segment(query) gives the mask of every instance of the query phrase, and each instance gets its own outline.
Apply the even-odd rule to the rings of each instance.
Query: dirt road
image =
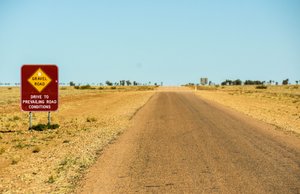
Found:
[[[291,135],[287,135],[275,130],[271,126],[220,106],[196,97],[192,92],[176,91],[178,92],[158,92],[136,115],[133,120],[133,126],[126,131],[116,142],[108,147],[95,165],[91,168],[83,181],[79,186],[78,193],[205,193],[300,193],[300,139]]]

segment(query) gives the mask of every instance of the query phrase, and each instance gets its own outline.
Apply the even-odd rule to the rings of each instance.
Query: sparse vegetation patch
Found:
[[[33,113],[32,121],[35,125],[28,131],[28,112],[20,112],[19,103],[20,93],[19,88],[14,87],[10,90],[0,87],[0,155],[1,169],[0,178],[1,182],[0,187],[0,193],[71,193],[77,180],[81,177],[83,171],[93,163],[99,154],[99,150],[103,150],[105,146],[129,125],[129,119],[137,109],[143,105],[154,93],[149,91],[144,91],[144,89],[153,89],[153,87],[148,88],[136,86],[115,86],[117,89],[111,89],[112,86],[102,86],[104,90],[76,89],[73,87],[65,86],[67,90],[60,90],[60,104],[59,111],[53,113],[51,119],[54,125],[41,124],[37,124],[45,122],[47,118],[47,114],[39,113]],[[60,130],[50,130],[58,128]],[[142,88],[143,90],[137,91]]]
[[[253,117],[276,126],[282,130],[287,131],[294,131],[295,133],[300,134],[299,104],[300,100],[300,88],[294,88],[298,85],[281,85],[283,86],[275,85],[246,85],[242,86],[223,86],[215,90],[210,90],[211,86],[204,86],[209,89],[202,88],[204,89],[196,94],[203,97],[217,102],[230,107]],[[269,81],[270,84],[274,82]],[[286,82],[289,80],[285,80]]]
[[[98,120],[94,117],[87,117],[86,122],[96,122]]]
[[[42,131],[49,129],[54,129],[59,128],[59,124],[49,124],[51,125],[47,124],[36,124],[38,125],[34,125],[30,128],[29,129],[29,130]]]
[[[37,153],[41,151],[40,147],[36,146],[32,149],[32,153]]]
[[[263,85],[259,85],[254,88],[258,89],[267,89],[267,86]]]

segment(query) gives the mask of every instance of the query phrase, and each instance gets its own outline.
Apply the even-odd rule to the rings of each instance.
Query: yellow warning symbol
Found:
[[[39,68],[30,78],[29,76],[28,82],[39,92],[40,92],[52,81],[50,77],[44,72],[43,72],[41,68]]]

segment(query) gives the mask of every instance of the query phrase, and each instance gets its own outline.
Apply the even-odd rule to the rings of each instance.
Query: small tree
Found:
[[[130,80],[127,80],[126,82],[127,86],[130,86],[131,84]]]
[[[297,86],[299,82],[298,81],[294,81],[296,82],[296,84]]]
[[[105,82],[107,86],[112,86],[114,84],[112,82],[108,81]]]
[[[120,85],[123,86],[125,85],[125,80],[120,80]]]
[[[282,81],[283,86],[284,85],[287,85],[289,80],[290,79],[286,79]]]
[[[240,79],[236,79],[238,80],[233,81],[233,85],[242,85],[242,81]]]
[[[72,81],[70,81],[69,84],[71,86],[75,86],[75,83]]]

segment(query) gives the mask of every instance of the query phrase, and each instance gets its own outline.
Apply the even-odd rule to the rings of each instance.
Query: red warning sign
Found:
[[[55,65],[23,65],[21,68],[21,107],[23,111],[32,111],[30,112],[39,111],[56,111],[58,108],[58,82],[59,84],[58,77],[58,67]]]

